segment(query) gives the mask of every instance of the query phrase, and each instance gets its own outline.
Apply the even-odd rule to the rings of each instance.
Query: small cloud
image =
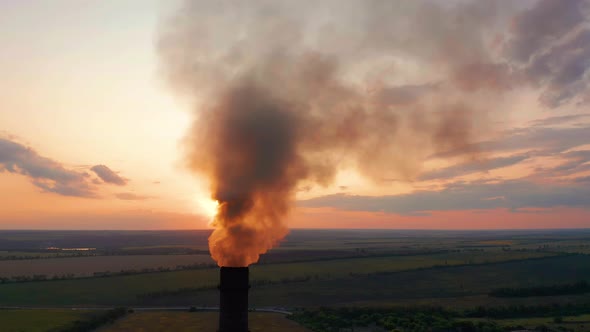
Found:
[[[583,176],[585,177],[580,177],[573,179],[574,182],[579,183],[590,184],[590,176]]]
[[[495,197],[489,197],[483,198],[481,199],[487,201],[500,200],[506,200],[506,197],[504,196],[493,196]]]
[[[339,185],[339,189],[343,191],[348,190],[348,186],[341,185],[340,187]]]
[[[451,166],[426,173],[421,176],[420,179],[424,180],[447,179],[479,172],[486,172],[497,169],[512,166],[530,158],[533,153],[524,153],[509,156],[507,157],[499,157],[481,161],[474,161]]]
[[[88,197],[97,197],[94,187],[90,181],[87,173],[67,168],[62,164],[54,160],[39,155],[35,150],[14,141],[9,138],[4,138],[0,137],[0,172],[6,172],[24,175],[30,179],[31,183],[45,192],[50,192],[65,196]]]
[[[118,198],[118,199],[125,200],[144,200],[152,198],[148,196],[138,195],[130,192],[126,192],[124,193],[119,193],[114,196]]]
[[[128,180],[121,177],[116,173],[106,166],[104,165],[94,165],[91,169],[100,179],[106,183],[114,184],[117,185],[122,186],[126,185]]]
[[[579,120],[583,119],[590,118],[590,113],[585,113],[583,114],[578,114],[559,116],[549,117],[544,119],[540,119],[530,122],[532,126],[538,126],[542,127],[546,126],[548,127],[568,123]]]

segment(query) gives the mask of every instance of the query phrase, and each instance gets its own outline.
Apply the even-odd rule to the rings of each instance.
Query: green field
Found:
[[[167,291],[173,291],[184,288],[200,288],[207,287],[214,288],[218,283],[218,269],[191,270],[110,277],[4,284],[0,285],[0,305],[125,305],[141,303],[137,296],[149,293]],[[353,258],[300,263],[293,263],[258,265],[251,268],[251,282],[269,281],[280,285],[289,283],[289,279],[300,278],[309,278],[309,282],[333,284],[334,280],[340,282],[355,282],[364,278],[372,278],[371,274],[390,273],[427,267],[459,265],[471,263],[486,263],[528,258],[535,258],[548,254],[532,252],[509,252],[484,255],[460,252],[454,253],[431,255]],[[297,284],[286,288],[301,286]],[[196,298],[197,303],[203,300]]]
[[[479,306],[486,307],[552,305],[585,305],[590,303],[590,293],[528,297],[489,297],[489,292],[494,289],[561,285],[590,279],[590,256],[583,254],[590,245],[590,232],[579,231],[555,232],[447,232],[325,231],[295,232],[278,248],[262,258],[260,263],[250,266],[251,289],[249,301],[252,308],[265,307],[316,310],[321,307],[336,308],[380,308],[432,306],[455,310],[471,310]],[[218,305],[218,268],[203,267],[197,269],[46,281],[15,282],[10,280],[0,284],[0,306],[87,307],[99,306],[111,308],[117,306],[136,307],[214,307]],[[179,258],[191,260],[193,256],[209,260],[208,256],[201,254],[178,254],[191,249],[184,238],[174,242],[174,236],[197,236],[201,240],[193,245],[201,248],[207,237],[202,234],[131,232],[100,234],[98,241],[92,233],[75,232],[71,234],[52,234],[54,241],[63,241],[65,245],[76,244],[72,236],[81,236],[98,247],[97,252],[113,254],[88,257],[0,261],[3,274],[35,273],[39,270],[22,267],[27,265],[39,267],[39,261],[55,272],[102,270],[106,265],[131,269],[142,264],[177,264]],[[181,332],[186,327],[216,330],[215,313],[147,312],[139,310],[119,320],[112,326],[103,327],[101,331],[157,330],[163,324]],[[34,327],[72,322],[81,312],[56,310],[54,315],[42,310],[21,310],[6,320],[13,331],[28,330]],[[565,317],[563,322],[556,325],[551,317],[528,318],[514,316],[518,318],[494,320],[496,326],[529,326],[540,324],[554,327],[561,326],[578,331],[587,331],[587,316]],[[251,331],[265,331],[260,328],[301,331],[301,327],[280,315],[253,313]],[[35,233],[25,240],[41,238],[42,234]],[[105,248],[100,247],[101,241],[109,241]],[[455,319],[486,316],[459,316]],[[122,250],[132,254],[121,255]]]
[[[74,321],[83,319],[92,313],[85,311],[64,310],[56,309],[48,309],[44,310],[0,310],[0,331],[5,332],[46,332],[53,329],[58,330],[68,325]]]
[[[590,331],[590,315],[582,315],[578,316],[570,316],[562,317],[563,322],[559,323],[555,323],[554,318],[541,317],[531,318],[501,319],[491,320],[502,326],[522,326],[528,329],[533,329],[540,326],[546,326],[553,329],[557,329],[561,328],[572,329],[576,332],[586,332]],[[476,322],[481,321],[491,321],[488,319],[470,319],[470,321]]]
[[[56,259],[4,260],[0,260],[0,277],[7,277],[29,275],[44,275],[50,278],[54,276],[67,275],[74,275],[80,277],[92,276],[96,272],[118,272],[124,270],[139,270],[147,268],[174,268],[179,265],[210,264],[214,263],[209,255],[123,255],[121,256],[99,256],[77,257],[64,257]]]
[[[464,266],[379,274],[358,277],[327,280],[313,280],[306,282],[260,287],[252,290],[251,302],[261,306],[272,305],[298,306],[345,305],[359,304],[368,305],[397,304],[401,301],[420,301],[434,305],[441,299],[469,297],[473,298],[477,296],[486,303],[491,300],[486,296],[490,289],[498,287],[520,287],[539,284],[549,284],[590,278],[590,258],[586,256],[567,256],[496,264]],[[492,299],[497,303],[524,302],[552,302],[554,297],[527,299]],[[574,297],[577,301],[590,300],[590,294]],[[448,302],[453,305],[454,300]]]
[[[111,325],[98,330],[97,332],[132,332],[136,331],[151,332],[169,331],[184,332],[202,331],[203,332],[213,332],[217,331],[218,317],[218,313],[214,312],[144,312],[131,314]],[[291,332],[310,332],[296,323],[288,319],[283,314],[267,313],[258,313],[254,312],[249,314],[249,330],[252,332],[274,332],[278,331]]]
[[[76,253],[51,252],[43,251],[45,252],[36,252],[14,251],[0,251],[0,260],[5,259],[11,259],[30,258],[34,259],[41,258],[55,258],[70,257]]]

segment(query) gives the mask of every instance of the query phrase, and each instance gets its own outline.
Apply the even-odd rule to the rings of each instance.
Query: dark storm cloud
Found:
[[[498,183],[456,183],[441,191],[422,191],[403,195],[381,196],[377,197],[340,194],[324,196],[307,200],[299,201],[298,205],[304,207],[328,207],[346,210],[393,213],[402,214],[412,214],[429,211],[470,210],[504,208],[514,209],[531,208],[577,207],[584,208],[590,208],[590,187],[586,186],[546,185],[539,185],[531,182],[517,180]]]
[[[5,171],[11,173],[20,174],[26,176],[30,179],[31,183],[45,192],[50,192],[65,196],[90,197],[97,197],[97,189],[92,177],[87,173],[81,170],[67,168],[62,164],[56,161],[40,155],[34,150],[10,139],[0,137],[0,172]]]
[[[96,165],[90,168],[101,180],[107,183],[123,186],[127,184],[127,179],[123,178],[106,166],[104,165]]]

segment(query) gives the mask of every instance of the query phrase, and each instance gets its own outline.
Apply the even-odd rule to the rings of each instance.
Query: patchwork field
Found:
[[[561,322],[557,323],[555,318],[547,317],[522,318],[512,319],[502,319],[492,320],[502,326],[522,326],[528,329],[534,329],[540,326],[545,326],[551,329],[570,329],[579,332],[586,332],[590,331],[590,315],[581,315],[579,316],[572,316],[562,317],[558,319]],[[483,321],[489,321],[489,319],[471,319],[470,321],[476,322]]]
[[[133,332],[137,331],[150,332],[170,331],[183,332],[191,332],[196,331],[209,332],[213,332],[217,331],[218,323],[218,313],[214,312],[142,312],[130,314],[111,325],[98,330],[97,332]],[[309,330],[286,318],[284,315],[275,313],[258,313],[254,312],[249,314],[249,330],[252,332],[274,332],[278,331],[289,332],[310,332]]]
[[[85,319],[92,312],[84,311],[67,310],[59,309],[47,309],[45,310],[0,310],[0,331],[5,332],[44,332],[53,330],[58,331],[76,320]]]
[[[476,232],[360,231],[323,231],[294,231],[280,247],[265,256],[250,269],[250,303],[253,308],[265,307],[316,310],[321,307],[342,308],[435,306],[452,310],[472,310],[477,307],[490,307],[552,305],[567,306],[582,305],[582,315],[590,313],[590,293],[498,298],[489,296],[493,289],[571,284],[590,279],[590,256],[584,254],[590,246],[590,231]],[[38,252],[39,242],[71,246],[90,244],[97,247],[95,256],[63,258],[11,259],[0,261],[0,276],[53,273],[60,275],[75,274],[63,280],[5,280],[0,285],[0,306],[61,307],[87,308],[97,306],[110,308],[122,306],[136,308],[150,307],[187,308],[186,312],[159,311],[155,312],[136,311],[99,331],[134,331],[141,326],[146,332],[164,324],[180,331],[186,328],[215,331],[216,322],[215,313],[188,313],[188,306],[213,307],[218,305],[218,268],[203,267],[167,272],[141,272],[142,268],[171,267],[211,261],[208,255],[200,253],[186,254],[203,249],[207,233],[144,232],[82,233],[47,234],[48,240],[41,240],[44,233],[21,233],[22,243],[0,233],[0,250],[5,250],[4,254]],[[34,326],[57,326],[80,318],[80,311],[49,309],[0,313],[13,331],[37,331]],[[555,325],[553,316],[517,317],[506,320],[493,319],[497,326],[522,325],[539,323],[554,327],[563,326],[575,331],[586,331],[586,316],[564,315],[563,322]],[[281,331],[305,331],[298,325],[282,316],[253,313],[252,318],[252,332],[279,326]],[[133,274],[89,277],[93,272],[136,270]],[[486,317],[471,318],[476,323]]]
[[[123,256],[102,256],[74,257],[46,259],[12,260],[0,260],[0,277],[44,275],[50,278],[54,276],[71,275],[79,277],[87,277],[92,275],[97,272],[116,272],[134,270],[165,268],[174,268],[179,265],[210,264],[214,263],[209,255],[125,255]]]
[[[173,292],[183,289],[197,289],[208,288],[214,291],[218,281],[218,269],[199,269],[191,270],[95,278],[16,283],[0,284],[0,305],[75,305],[79,304],[100,305],[128,305],[154,302],[149,298],[141,298],[142,295],[161,292]],[[383,282],[388,282],[386,276],[395,272],[436,267],[438,271],[444,271],[445,266],[451,271],[455,271],[451,266],[467,264],[465,253],[451,253],[438,255],[416,256],[374,257],[330,260],[317,262],[258,265],[251,268],[251,280],[253,284],[261,285],[260,289],[266,289],[269,283],[272,290],[281,289],[291,290],[298,287],[304,287],[303,292],[307,294],[308,285],[318,285],[322,291],[318,295],[325,294],[323,288],[342,283],[350,283],[341,292],[355,294],[355,288],[348,289],[352,285],[368,287],[373,284],[379,285]],[[529,253],[506,253],[502,258],[495,254],[486,259],[475,257],[471,262],[478,262],[486,264],[503,260],[507,261],[526,258],[537,258],[543,254]],[[215,303],[217,297],[201,296],[194,297],[194,292],[188,292],[189,298],[181,300],[183,304],[199,303],[204,304]],[[534,264],[536,260],[525,260],[536,266],[540,265],[543,271],[545,264],[558,264],[569,257],[564,256],[545,263]],[[432,277],[432,273],[417,271],[416,276]],[[279,303],[285,305],[301,303],[295,298],[286,303]],[[492,274],[498,273],[498,267],[490,268]],[[454,286],[458,287],[458,283],[454,282],[445,287]],[[156,297],[157,304],[164,301]],[[469,268],[478,269],[477,264]],[[531,271],[523,271],[524,276]],[[181,291],[180,298],[185,295]],[[471,276],[467,281],[474,280]],[[180,300],[177,295],[174,300]],[[428,284],[432,281],[424,281]]]

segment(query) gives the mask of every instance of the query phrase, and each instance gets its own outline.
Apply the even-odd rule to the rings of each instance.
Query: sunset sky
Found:
[[[438,103],[461,109],[454,114],[469,113],[467,141],[458,146],[414,143],[426,139],[410,130],[398,132],[398,148],[388,151],[385,166],[367,170],[344,162],[330,184],[301,182],[288,224],[292,228],[506,229],[511,228],[590,228],[590,2],[582,0],[508,1],[374,1],[388,7],[361,16],[354,0],[342,12],[316,9],[303,38],[309,47],[336,54],[347,81],[374,96],[372,103],[408,114],[436,114]],[[0,229],[205,229],[215,209],[207,179],[192,173],[186,163],[187,134],[195,116],[195,102],[171,85],[162,57],[170,61],[162,39],[171,20],[185,1],[131,0],[1,0],[0,6]],[[217,28],[221,37],[233,38],[232,21],[237,18],[218,19],[210,8],[198,13],[203,22]],[[345,22],[350,30],[331,32],[331,22]],[[224,39],[213,42],[216,51],[233,45]],[[239,37],[244,40],[257,39],[246,31]],[[216,66],[211,57],[202,63]],[[368,150],[365,159],[374,158]],[[360,31],[369,37],[357,37]]]

